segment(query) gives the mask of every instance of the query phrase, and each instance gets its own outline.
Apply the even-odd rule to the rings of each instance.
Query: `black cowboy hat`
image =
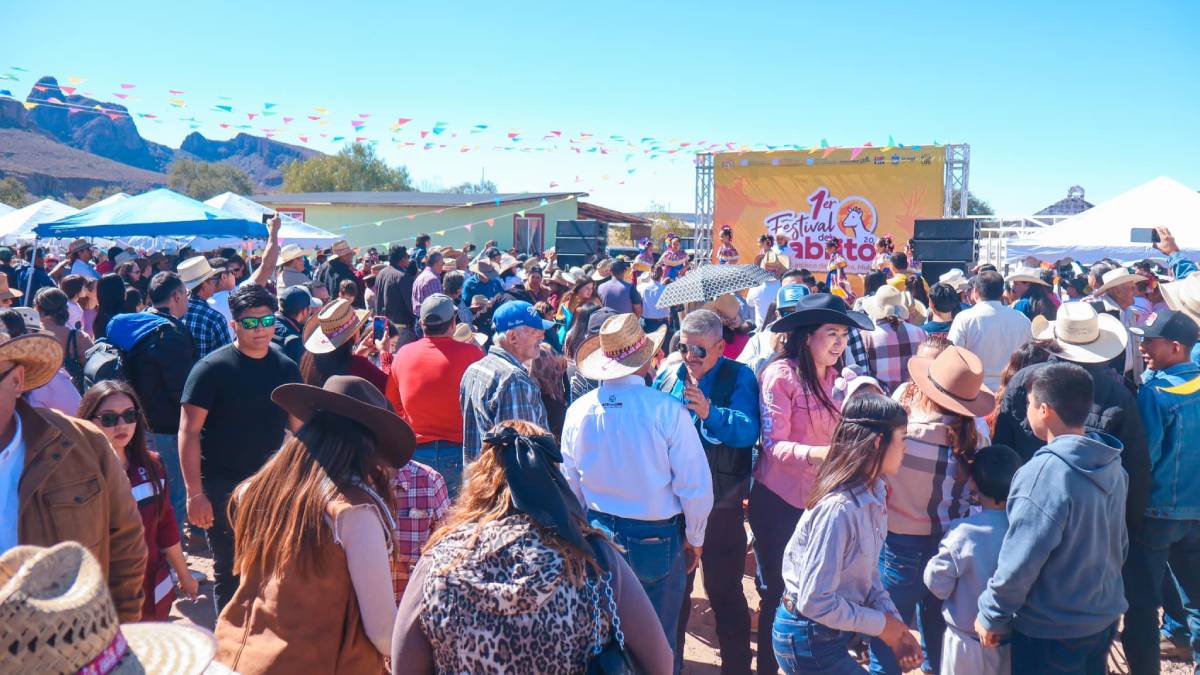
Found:
[[[868,316],[862,312],[852,311],[840,297],[827,293],[818,293],[801,297],[792,313],[774,322],[771,327],[772,332],[786,333],[802,326],[828,324],[839,324],[867,331],[873,330],[875,326]]]
[[[410,426],[394,412],[392,406],[376,387],[363,378],[352,376],[331,376],[323,387],[294,383],[281,385],[272,392],[271,399],[288,413],[306,423],[318,411],[336,414],[357,422],[367,428],[375,437],[378,450],[395,467],[402,467],[412,458],[416,444],[415,436]]]

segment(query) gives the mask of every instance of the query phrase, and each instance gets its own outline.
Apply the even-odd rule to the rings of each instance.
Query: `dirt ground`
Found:
[[[685,646],[683,672],[687,675],[718,675],[720,671],[720,657],[715,635],[715,622],[712,610],[704,593],[702,579],[697,578],[692,599],[693,605]],[[201,626],[211,630],[215,624],[214,607],[212,603],[212,564],[211,553],[198,542],[188,554],[189,566],[205,574],[207,581],[202,583],[200,588],[203,597],[194,603],[185,599],[178,599],[172,609],[171,619]],[[1162,663],[1162,675],[1190,675],[1192,671],[1191,664],[1181,660],[1164,659]],[[1110,659],[1110,673],[1129,673],[1117,644]],[[758,597],[752,576],[743,576],[743,586],[748,602],[752,608],[757,606]],[[756,647],[752,639],[752,651]],[[917,675],[921,671],[911,671]]]

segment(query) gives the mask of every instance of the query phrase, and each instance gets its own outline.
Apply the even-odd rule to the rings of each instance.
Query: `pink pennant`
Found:
[[[355,138],[355,143],[360,143],[365,142],[369,138],[360,136]]]
[[[316,121],[321,119],[321,116],[317,115],[307,115],[308,119]]]
[[[252,121],[256,116],[256,113],[247,113],[248,120]]]
[[[309,139],[307,136],[298,136],[299,140],[301,140],[301,142],[307,143]]]
[[[472,230],[473,224],[470,224],[465,225],[464,228],[465,229],[469,232]]]
[[[359,116],[357,117],[365,119],[370,117],[370,114],[361,113],[357,115]]]
[[[73,95],[77,88],[73,87],[61,87],[61,90],[64,92],[68,95]]]
[[[226,129],[230,127],[231,126],[227,123],[220,123],[219,126]]]
[[[81,112],[83,112],[83,110],[76,108],[69,108],[68,110],[68,114],[73,114]]]
[[[113,93],[113,96],[117,97],[121,99],[127,99],[129,95],[128,94],[118,93]]]
[[[175,90],[171,89],[173,90],[168,90],[170,94],[178,96],[183,94],[187,92],[180,90]]]
[[[419,132],[422,139],[427,137],[429,132],[425,130]]]
[[[850,155],[850,159],[853,160],[855,159],[862,153],[863,149],[862,147],[857,147],[852,150]]]
[[[51,97],[46,100],[50,103],[61,105],[65,104],[62,100],[56,97]]]
[[[127,89],[126,90],[135,88],[136,86],[135,84],[123,83],[119,86],[123,89]]]
[[[107,116],[111,119],[115,121],[121,119],[123,116],[119,114],[115,113],[108,113]]]
[[[395,124],[396,127],[402,126],[413,120],[410,118],[398,118]]]
[[[494,219],[487,219],[486,222],[489,226],[494,226],[495,222]]]
[[[41,85],[33,85],[35,86],[33,88],[37,91],[42,92],[46,92],[48,89],[48,87]]]
[[[282,118],[284,123],[287,124],[293,121],[295,119],[291,117],[284,117]]]
[[[144,118],[153,119],[157,118],[157,115],[148,113],[142,115]]]
[[[410,214],[405,217],[410,220],[416,219],[415,218],[415,214]]]

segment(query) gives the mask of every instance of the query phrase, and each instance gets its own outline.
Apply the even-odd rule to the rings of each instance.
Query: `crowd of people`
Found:
[[[1200,467],[1189,440],[1200,431],[1200,276],[1164,227],[1155,245],[1168,264],[1026,260],[1006,276],[987,264],[926,279],[909,255],[884,249],[861,280],[851,278],[834,239],[822,277],[794,264],[787,238],[764,236],[753,260],[771,279],[754,288],[683,306],[660,308],[665,288],[695,271],[676,237],[659,254],[645,241],[639,255],[560,267],[556,255],[437,245],[425,234],[411,247],[359,250],[342,241],[318,252],[279,244],[277,217],[262,253],[97,251],[79,239],[57,261],[38,248],[0,249],[0,642],[18,671],[107,672],[177,651],[200,672],[680,673],[697,570],[711,605],[723,673],[1011,673],[1102,673],[1118,636],[1132,673],[1158,673],[1162,654],[1191,655],[1200,643]],[[213,557],[214,634],[163,625],[177,596],[200,599],[185,553],[207,547]],[[716,264],[737,264],[731,233],[723,231]],[[741,579],[754,568],[758,598],[746,598]]]

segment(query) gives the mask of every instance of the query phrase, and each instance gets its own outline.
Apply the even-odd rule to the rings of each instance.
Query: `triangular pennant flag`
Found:
[[[440,231],[436,231],[435,234],[440,237],[445,235],[446,230],[438,230]]]
[[[548,201],[544,198],[542,198],[539,203],[539,206],[546,206],[548,205]]]
[[[68,95],[73,95],[77,88],[73,87],[60,87],[62,91],[66,93]]]
[[[264,110],[268,110],[275,107],[278,104],[274,103],[264,103]]]
[[[67,81],[74,85],[79,85],[86,81],[86,78],[75,76],[67,76]]]
[[[464,226],[464,227],[467,231],[471,231],[473,226],[474,225],[469,223]]]
[[[119,86],[123,89],[131,89],[136,87],[136,85],[134,84],[124,83]]]
[[[252,121],[256,115],[255,113],[247,113],[248,120],[250,120]]]
[[[862,147],[857,147],[852,150],[850,156],[850,160],[854,160],[862,153],[863,149]]]
[[[185,91],[171,89],[173,90],[168,90],[170,94],[177,96],[186,93]]]
[[[486,221],[487,225],[492,226],[494,226],[495,222],[494,219],[487,219]]]
[[[282,119],[285,124],[287,124],[294,120],[294,118],[285,116]]]

